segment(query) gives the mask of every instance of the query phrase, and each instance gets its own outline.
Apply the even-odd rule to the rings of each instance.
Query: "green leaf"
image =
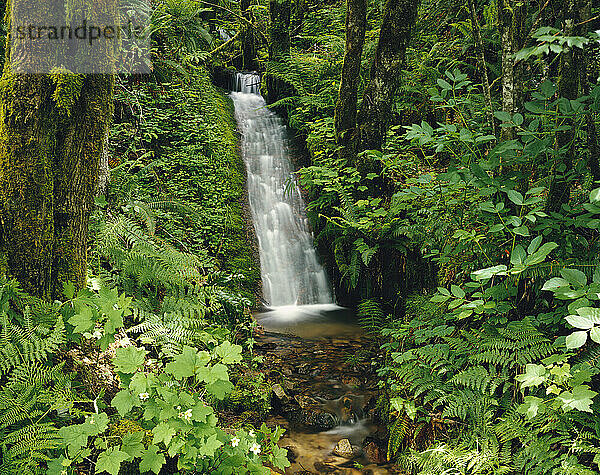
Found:
[[[222,400],[229,394],[233,391],[234,387],[230,381],[219,380],[212,383],[208,384],[206,388],[207,392],[215,396],[217,399]]]
[[[576,269],[571,269],[565,268],[560,271],[562,277],[572,284],[576,288],[580,288],[584,287],[587,283],[587,278],[585,274],[581,271]]]
[[[143,365],[147,351],[131,346],[130,347],[120,348],[116,349],[116,357],[112,360],[116,370],[123,373],[129,374],[134,373]]]
[[[527,249],[527,253],[530,255],[534,253],[539,247],[542,241],[542,236],[538,236],[532,240]]]
[[[451,90],[452,88],[452,86],[446,81],[442,79],[438,79],[437,82],[437,83],[442,89],[447,90]]]
[[[516,376],[516,380],[521,383],[521,389],[537,386],[543,383],[546,379],[545,375],[546,373],[546,369],[543,365],[533,364],[526,364],[526,373]]]
[[[533,265],[538,264],[544,261],[551,251],[558,247],[558,244],[553,242],[549,242],[544,244],[536,251],[533,254],[529,255],[525,262],[526,265]]]
[[[227,365],[231,364],[240,363],[242,360],[241,352],[242,354],[242,346],[232,344],[228,341],[225,341],[215,349],[216,353],[222,360],[222,364],[223,363]]]
[[[137,432],[128,433],[123,436],[121,450],[129,455],[129,461],[132,461],[134,458],[142,456],[144,449],[144,445],[142,441],[145,435],[145,431],[135,431]]]
[[[93,318],[93,314],[91,308],[87,306],[83,306],[79,312],[69,318],[68,322],[75,327],[73,331],[80,334],[86,332],[90,330],[94,327],[95,323]]]
[[[213,434],[205,440],[204,444],[200,446],[199,450],[199,454],[204,456],[213,457],[217,449],[223,445],[222,441],[217,440],[217,435]]]
[[[509,122],[511,121],[511,117],[509,113],[505,111],[498,111],[494,112],[494,114],[495,117],[502,122]]]
[[[570,315],[566,317],[567,322],[574,327],[577,328],[586,330],[591,328],[595,325],[590,319],[580,315]]]
[[[587,340],[587,331],[578,331],[574,332],[566,337],[566,345],[567,349],[573,349],[578,348],[584,345]]]
[[[83,447],[87,446],[88,436],[87,432],[82,430],[79,425],[61,427],[58,431],[57,435],[61,440],[61,445],[67,447],[70,456],[72,457]]]
[[[595,342],[600,344],[600,327],[594,326],[590,331],[590,338]]]
[[[523,195],[519,192],[515,190],[508,190],[507,193],[509,199],[515,204],[519,206],[523,205],[524,200]]]
[[[466,294],[465,293],[459,286],[455,285],[451,285],[451,291],[453,295],[457,298],[461,299],[465,298]]]
[[[107,472],[112,475],[118,475],[121,465],[121,463],[129,458],[128,454],[119,450],[114,447],[112,447],[107,450],[99,454],[95,467],[96,473]]]
[[[283,470],[291,465],[290,461],[288,459],[288,451],[286,448],[280,447],[276,445],[273,445],[272,450],[272,455],[269,456],[269,460],[277,469]]]
[[[63,283],[63,293],[67,299],[68,300],[70,300],[74,298],[76,290],[75,286],[72,281],[68,281]]]
[[[518,265],[522,264],[525,259],[527,255],[524,249],[521,245],[516,245],[512,252],[510,257],[510,261],[512,265]]]
[[[526,237],[530,235],[530,233],[528,228],[526,225],[522,225],[514,228],[513,231],[515,234]]]
[[[546,99],[550,99],[556,92],[557,88],[556,87],[551,81],[547,80],[546,80],[541,84],[539,89],[541,93]]]
[[[559,288],[564,287],[568,287],[570,283],[566,280],[562,278],[558,277],[554,277],[545,282],[542,288],[542,290],[553,291]]]
[[[198,373],[201,369],[206,367],[206,365],[210,360],[210,355],[206,352],[199,352],[195,349],[188,346],[184,346],[182,353],[175,357],[174,361],[168,363],[165,367],[165,372],[172,375],[177,379],[181,379],[193,376],[193,375]]]
[[[498,265],[491,267],[487,268],[478,270],[470,273],[474,280],[479,281],[488,279],[495,275],[506,275],[507,266],[503,265]]]
[[[208,384],[213,383],[217,381],[229,381],[228,371],[226,366],[220,363],[218,363],[210,367],[203,367],[197,376]]]
[[[573,388],[572,392],[568,391],[565,391],[558,395],[558,399],[562,402],[563,406],[562,407],[565,412],[569,410],[574,409],[584,412],[592,413],[591,407],[590,407],[593,402],[592,398],[597,395],[597,392],[590,390],[589,386],[585,385],[580,385]]]
[[[158,475],[163,465],[165,464],[166,460],[163,454],[158,452],[158,447],[154,445],[150,445],[147,450],[142,456],[139,466],[140,472],[142,473],[151,471]]]
[[[590,202],[595,203],[600,202],[600,188],[596,188],[590,192],[589,196]]]
[[[529,421],[534,418],[539,412],[543,413],[545,411],[545,407],[543,399],[537,397],[531,396],[526,396],[524,399],[524,403],[518,407],[518,412],[525,415]]]
[[[133,395],[132,395],[130,391],[123,389],[118,392],[114,397],[111,402],[112,407],[116,409],[121,417],[123,417],[130,412],[133,407],[139,405],[140,400]]]
[[[162,422],[152,429],[153,437],[153,444],[157,445],[161,442],[164,442],[165,446],[168,447],[173,437],[177,431],[166,422]]]

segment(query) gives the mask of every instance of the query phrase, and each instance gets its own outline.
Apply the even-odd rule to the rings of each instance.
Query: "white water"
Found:
[[[255,74],[237,73],[233,80],[231,96],[235,106],[235,112],[242,138],[242,153],[246,165],[249,200],[259,247],[264,298],[271,307],[323,304],[334,303],[326,274],[318,259],[307,223],[304,205],[294,174],[289,152],[290,145],[285,124],[276,114],[268,109],[265,100],[260,94],[260,77]]]

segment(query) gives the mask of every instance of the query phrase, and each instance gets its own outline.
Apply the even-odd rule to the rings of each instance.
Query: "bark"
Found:
[[[546,212],[559,212],[563,203],[569,202],[571,181],[570,175],[575,159],[575,143],[574,124],[572,119],[566,119],[563,125],[570,126],[568,130],[556,132],[556,148],[561,151],[557,165],[561,165],[564,170],[555,169],[551,181],[546,206]],[[578,71],[575,52],[572,48],[567,48],[560,55],[560,62],[557,95],[570,100],[577,99],[579,90]],[[577,33],[575,25],[577,21],[576,0],[568,0],[566,7],[567,11],[564,22],[564,31],[566,36],[571,36]]]
[[[270,61],[280,61],[285,59],[290,54],[290,32],[291,0],[270,0],[270,17],[271,21],[270,32]]]
[[[513,56],[524,47],[526,39],[525,23],[528,10],[528,1],[512,0],[498,0],[498,17],[501,41],[502,89],[502,110],[511,114],[523,113],[523,62],[516,63]],[[515,130],[510,127],[501,128],[501,139],[510,140],[515,137]]]
[[[347,0],[347,5],[345,25],[346,31],[346,45],[341,77],[340,87],[336,104],[334,120],[337,144],[340,148],[340,156],[347,161],[352,161],[355,154],[357,103],[358,90],[360,78],[361,61],[367,24],[366,15],[366,0]]]
[[[391,115],[394,98],[401,81],[401,72],[405,62],[406,51],[411,37],[411,32],[416,20],[418,2],[413,0],[387,0],[386,4],[378,42],[370,73],[370,81],[366,87],[358,117],[359,151],[372,149],[376,150],[381,148],[384,141],[389,120]]]
[[[595,122],[596,116],[593,112],[589,112],[586,117],[586,139],[588,150],[588,167],[594,181],[600,181],[600,167],[599,158],[600,150]],[[596,79],[595,70],[591,75],[588,71],[589,59],[594,57],[594,49],[597,45],[588,45],[582,50],[579,49],[575,50],[575,61],[579,70],[579,77],[581,92],[585,95],[589,95],[590,91],[590,78]],[[589,31],[591,24],[589,21],[592,16],[592,4],[591,0],[582,0],[580,8],[580,14],[578,19],[581,24],[579,28],[579,34],[584,35]]]
[[[473,36],[475,44],[481,77],[482,86],[487,109],[486,113],[489,125],[493,135],[496,135],[496,130],[493,112],[493,108],[491,96],[491,92],[484,47],[479,24],[475,7],[474,0],[468,0]]]
[[[252,4],[252,0],[242,0],[240,3],[241,14],[247,21],[240,25],[240,29],[242,57],[242,69],[250,71],[258,70],[257,55],[257,37],[252,24],[254,20],[253,14],[249,8]]]
[[[61,78],[72,86],[61,89],[55,75],[17,73],[13,66],[17,60],[19,65],[40,67],[40,72],[52,64],[51,52],[41,60],[28,45],[21,45],[17,42],[8,55],[2,78],[3,86],[0,90],[0,254],[2,270],[15,277],[26,291],[46,299],[61,298],[63,282],[71,281],[79,288],[85,286],[88,221],[98,180],[98,164],[104,148],[104,140],[112,114],[113,75],[66,76]],[[63,2],[13,0],[19,18],[33,25],[65,24],[65,12],[55,8]],[[111,8],[114,0],[98,0],[97,5],[102,8]]]

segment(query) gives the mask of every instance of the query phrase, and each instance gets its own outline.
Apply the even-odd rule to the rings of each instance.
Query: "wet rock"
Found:
[[[292,445],[287,445],[283,447],[283,448],[287,450],[287,459],[291,462],[289,463],[294,463],[298,458],[300,454],[296,446]]]
[[[272,386],[272,390],[275,396],[282,402],[286,402],[288,399],[288,397],[284,390],[280,384],[275,384]]]
[[[341,439],[336,445],[333,451],[334,454],[345,458],[351,458],[354,456],[354,452],[349,440],[347,439]]]
[[[386,462],[386,456],[384,451],[374,442],[370,442],[364,447],[364,451],[370,463],[378,464],[382,464]]]
[[[340,472],[338,468],[339,467],[322,462],[318,461],[314,463],[314,468],[319,472],[317,473],[330,474],[338,473]]]
[[[307,409],[313,407],[317,407],[319,406],[319,402],[308,396],[300,395],[295,398],[299,406],[303,409]]]

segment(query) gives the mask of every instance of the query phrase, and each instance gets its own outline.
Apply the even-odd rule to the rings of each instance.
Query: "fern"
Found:
[[[48,306],[22,293],[14,280],[9,281],[0,276],[0,337],[2,344],[0,348],[0,379],[2,386],[0,393],[0,474],[11,474],[18,473],[29,474],[46,473],[41,468],[41,463],[48,460],[47,452],[55,447],[56,428],[48,416],[51,410],[70,406],[74,398],[71,388],[72,375],[63,374],[63,364],[54,365],[53,356],[66,341],[62,316]],[[46,320],[51,313],[55,313],[55,322],[51,327],[37,321]],[[41,318],[32,312],[32,308],[41,310]],[[21,308],[22,313],[15,310]]]

